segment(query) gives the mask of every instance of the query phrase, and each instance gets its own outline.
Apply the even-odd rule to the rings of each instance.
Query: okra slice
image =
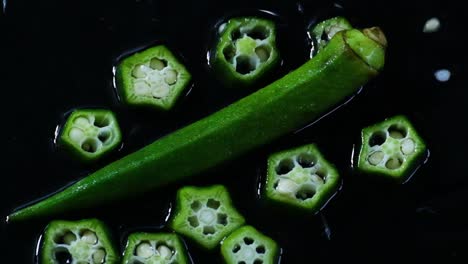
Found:
[[[40,254],[41,262],[43,264],[114,264],[119,263],[119,256],[111,240],[106,226],[100,221],[96,219],[87,219],[78,221],[70,221],[56,220],[49,223],[45,230]]]
[[[380,123],[367,127],[362,130],[361,137],[362,143],[358,163],[358,170],[365,173],[381,175],[400,182],[404,182],[411,174],[425,156],[426,152],[426,146],[423,140],[418,134],[406,116],[400,115],[387,119]]]
[[[337,190],[340,182],[340,178],[338,173],[334,166],[325,159],[314,144],[310,144],[299,147],[279,152],[271,155],[268,160],[267,178],[263,194],[266,199],[270,201],[291,206],[305,212],[310,212],[314,213],[318,211],[330,200]]]
[[[133,233],[128,238],[122,264],[184,264],[189,263],[186,253],[185,247],[183,243],[176,234],[170,233]]]
[[[159,45],[136,53],[124,59],[116,68],[116,84],[121,100],[126,104],[132,106],[143,106],[150,107],[161,110],[168,110],[172,108],[181,94],[188,86],[191,79],[191,75],[186,68],[173,54],[168,48],[163,45]]]
[[[212,249],[216,247],[222,239],[228,235],[233,231],[244,224],[244,218],[233,206],[227,189],[221,185],[215,185],[207,187],[195,187],[189,186],[181,188],[177,194],[176,211],[170,223],[171,228],[175,231],[190,238],[206,249]]]
[[[323,21],[319,23],[310,29],[309,33],[312,40],[313,50],[311,51],[317,53],[324,48],[335,34],[341,31],[351,29],[353,28],[347,19],[343,17],[335,17]]]
[[[87,162],[94,161],[109,153],[110,152],[120,145],[122,139],[119,125],[113,111],[102,109],[78,109],[73,111],[67,119],[65,124],[61,132],[59,140],[60,145],[64,147],[69,153],[78,159]]]
[[[276,242],[270,238],[264,235],[251,226],[243,226],[235,231],[224,240],[223,241],[221,247],[221,252],[226,264],[271,264],[277,263],[277,259],[279,255],[279,248]]]
[[[249,86],[266,74],[279,62],[279,55],[276,42],[276,28],[274,22],[264,19],[253,17],[240,17],[238,18],[232,18],[227,22],[221,26],[220,38],[217,44],[212,65],[220,79],[230,86],[238,85]]]

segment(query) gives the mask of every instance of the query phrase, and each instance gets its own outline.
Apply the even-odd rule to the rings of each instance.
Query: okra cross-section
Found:
[[[133,233],[128,238],[122,264],[185,264],[189,263],[183,243],[176,234],[170,233]]]
[[[216,72],[220,79],[230,86],[238,85],[247,86],[252,84],[271,70],[279,62],[279,55],[276,43],[276,28],[274,22],[264,19],[253,17],[241,17],[231,19],[220,27],[220,38],[217,44],[212,64]]]
[[[299,147],[272,154],[268,159],[267,180],[264,189],[263,195],[267,200],[290,206],[304,212],[310,212],[314,213],[320,210],[332,197],[338,189],[340,181],[339,175],[334,166],[325,159],[314,144],[310,144]]]
[[[212,249],[216,247],[222,239],[228,235],[233,231],[244,224],[244,218],[233,206],[227,189],[221,185],[216,185],[207,187],[195,187],[189,186],[181,188],[177,194],[176,210],[174,215],[171,220],[170,225],[173,230],[192,239],[205,249]]]
[[[235,231],[224,240],[222,241],[221,252],[224,259],[225,263],[230,264],[272,264],[277,263],[277,259],[279,255],[279,248],[276,242],[270,238],[264,235],[251,226],[244,226]]]
[[[119,125],[115,116],[110,110],[100,109],[77,109],[70,114],[60,134],[59,143],[62,146],[78,159],[84,161],[94,161],[114,150],[121,142],[121,134]]]
[[[405,116],[400,115],[387,119],[382,122],[363,129],[361,135],[362,143],[358,163],[358,169],[362,172],[372,174],[378,174],[403,183],[411,174],[425,156],[426,152],[426,146],[423,140],[418,134],[413,126]]]
[[[115,264],[119,263],[119,257],[117,251],[113,245],[106,227],[101,221],[94,219],[76,221],[64,221],[60,220],[52,221],[46,228],[44,234],[40,252],[41,264]]]
[[[168,110],[172,108],[181,94],[188,86],[191,79],[191,75],[186,68],[173,54],[166,46],[159,45],[134,54],[124,59],[116,68],[116,84],[121,100],[128,105],[135,106],[143,106],[150,107],[161,110]]]
[[[341,31],[345,30],[352,29],[352,25],[350,24],[348,20],[342,17],[335,17],[323,21],[312,27],[309,32],[310,36],[312,39],[313,50],[311,51],[317,53],[324,48],[335,34]]]

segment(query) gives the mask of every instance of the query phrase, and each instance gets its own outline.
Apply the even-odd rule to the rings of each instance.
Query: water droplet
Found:
[[[434,74],[435,78],[440,82],[446,82],[450,79],[451,75],[451,72],[449,70],[445,69],[439,69],[441,70],[437,70]]]
[[[439,19],[435,17],[428,19],[425,24],[423,28],[423,32],[426,33],[432,33],[437,32],[440,28],[441,24]]]

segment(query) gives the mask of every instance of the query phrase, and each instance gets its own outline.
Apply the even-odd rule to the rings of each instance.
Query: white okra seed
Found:
[[[404,138],[403,134],[401,132],[397,131],[392,131],[389,133],[391,137],[396,139],[400,139]]]
[[[256,53],[261,62],[266,62],[264,61],[268,60],[269,56],[268,52],[265,47],[259,46],[261,47],[257,47],[255,50]]]
[[[90,125],[90,123],[88,119],[84,117],[79,117],[75,119],[74,124],[77,126],[84,128]]]
[[[95,233],[89,230],[86,230],[82,235],[81,239],[87,243],[90,244],[97,244],[98,240],[98,239]]]
[[[394,169],[398,169],[401,165],[401,163],[399,159],[395,157],[390,158],[386,163],[385,166],[389,169],[393,170]]]
[[[154,255],[154,250],[150,243],[146,242],[141,242],[136,248],[136,255],[140,257],[147,258],[148,258]]]
[[[169,89],[168,85],[164,84],[162,84],[157,86],[152,89],[152,93],[151,93],[153,97],[157,98],[161,98],[166,97],[169,93]]]
[[[298,187],[296,183],[293,181],[289,179],[280,179],[276,188],[277,191],[282,194],[293,194],[297,191]]]
[[[324,182],[323,179],[319,176],[315,174],[313,174],[311,178],[314,183],[317,184],[321,185],[325,183]]]
[[[170,259],[172,256],[172,250],[166,246],[164,245],[160,245],[157,249],[161,257],[165,259]]]
[[[369,163],[374,166],[379,164],[384,158],[384,153],[381,151],[377,151],[370,154],[370,156],[368,158]]]
[[[104,249],[99,249],[95,251],[92,256],[93,264],[101,264],[105,262],[106,252]]]
[[[132,71],[132,76],[136,78],[142,78],[146,77],[145,68],[147,66],[140,64],[134,67]]]
[[[73,127],[69,132],[69,136],[71,140],[78,143],[82,141],[82,140],[85,136],[84,132],[81,129]]]
[[[403,154],[408,155],[413,153],[415,149],[415,144],[413,140],[411,139],[406,139],[402,142],[401,147],[401,152],[402,150]]]
[[[150,61],[150,67],[155,70],[159,70],[159,71],[163,69],[164,67],[165,69],[165,65],[164,62],[157,58],[152,58]]]
[[[64,243],[69,245],[73,243],[72,242],[76,241],[76,235],[71,232],[67,232],[64,236],[63,239]]]
[[[150,93],[150,87],[146,81],[139,81],[134,83],[134,89],[135,95],[146,95]]]
[[[165,77],[164,80],[167,84],[171,85],[177,82],[177,71],[176,71],[172,69],[168,69],[165,73]]]

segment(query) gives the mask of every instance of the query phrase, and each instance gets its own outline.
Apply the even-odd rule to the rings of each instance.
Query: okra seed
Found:
[[[161,257],[165,258],[166,259],[170,259],[172,256],[172,250],[166,246],[164,245],[160,245],[157,249]]]
[[[252,238],[248,237],[244,237],[244,239],[243,239],[245,244],[248,245],[250,245],[254,243],[254,240]]]
[[[97,151],[98,147],[98,145],[95,139],[88,138],[82,143],[81,148],[85,151],[91,153],[95,153]]]
[[[134,67],[132,71],[132,76],[136,78],[145,78],[146,76],[145,70],[146,66],[142,64],[139,64]]]
[[[314,173],[324,181],[322,182],[326,182],[327,174],[327,170],[323,168],[320,168],[319,170]]]
[[[195,228],[199,226],[199,222],[197,217],[195,216],[190,216],[189,218],[188,216],[188,221],[191,226]]]
[[[280,163],[276,166],[275,170],[277,174],[282,175],[289,173],[295,166],[295,165],[292,159],[284,159],[279,162]]]
[[[256,247],[256,252],[259,254],[264,254],[266,251],[265,246],[261,245]]]
[[[395,157],[390,158],[385,164],[386,168],[387,168],[392,170],[397,169],[401,166],[402,162],[399,158]]]
[[[269,32],[265,27],[258,25],[252,29],[246,32],[246,34],[250,37],[254,39],[263,40],[267,38],[269,34]]]
[[[255,63],[251,58],[250,56],[245,55],[241,55],[237,57],[236,58],[236,71],[241,74],[248,74],[253,71],[254,71],[256,67]]]
[[[277,191],[281,194],[290,195],[296,192],[297,188],[298,188],[297,184],[293,181],[289,179],[280,179],[276,188]]]
[[[140,257],[147,258],[148,258],[154,255],[154,250],[150,243],[146,242],[141,242],[136,248],[136,255]]]
[[[268,60],[270,56],[270,50],[265,46],[260,46],[255,48],[255,52],[258,57],[260,60],[260,62],[264,62]]]
[[[135,94],[138,95],[146,95],[150,92],[150,88],[149,84],[145,81],[138,81],[140,82],[135,82],[134,86]]]
[[[150,67],[155,70],[161,70],[167,66],[167,62],[164,61],[157,58],[152,58],[150,61]]]
[[[169,88],[168,86],[164,84],[165,85],[160,85],[154,88],[153,88],[152,92],[152,96],[156,98],[162,98],[167,96],[169,92]]]
[[[106,252],[104,249],[99,249],[95,251],[92,256],[93,264],[101,264],[105,262]]]
[[[399,139],[406,137],[407,132],[405,128],[397,125],[393,125],[388,128],[389,134],[392,138]]]
[[[76,142],[80,142],[85,136],[84,132],[81,129],[77,128],[72,128],[69,133],[69,136],[72,141]]]
[[[172,69],[168,69],[170,70],[166,70],[165,75],[164,81],[168,84],[171,85],[177,82],[177,71],[176,71]]]
[[[54,256],[57,263],[62,264],[66,264],[71,263],[73,262],[73,258],[72,256],[66,248],[56,248],[55,251]]]
[[[83,128],[89,126],[90,124],[89,120],[87,118],[83,117],[79,117],[75,119],[74,124],[78,126]]]
[[[301,187],[296,194],[296,198],[302,200],[306,200],[313,197],[315,193],[315,189],[313,185],[311,184],[306,184],[302,186]]]
[[[323,185],[321,184],[325,184],[324,183],[323,179],[319,176],[315,174],[314,173],[311,177],[313,183],[314,182],[316,184]]]
[[[227,217],[227,215],[226,214],[218,213],[217,216],[217,223],[225,226],[228,224]]]
[[[216,200],[212,199],[208,199],[206,206],[213,209],[218,209],[220,206],[220,202]]]
[[[96,118],[94,124],[95,126],[100,128],[105,127],[110,125],[110,121],[109,119],[104,117],[104,118],[101,117],[99,118],[100,117]]]
[[[75,234],[71,232],[67,232],[63,237],[63,241],[64,243],[69,245],[73,243],[72,242],[76,241],[77,238]]]
[[[382,151],[376,151],[369,155],[368,160],[368,161],[370,164],[375,166],[382,162],[382,159],[383,161],[385,155],[384,154]]]
[[[312,155],[309,153],[303,153],[298,156],[297,161],[301,167],[305,168],[309,168],[314,166],[316,162],[316,158]]]
[[[210,235],[215,234],[216,231],[214,227],[212,226],[204,226],[203,230],[203,234],[206,235]]]
[[[98,139],[102,142],[105,143],[109,140],[111,136],[111,132],[107,130],[103,131],[100,131],[98,135]]]
[[[369,145],[372,147],[378,145],[382,145],[386,140],[386,133],[385,133],[382,131],[377,131],[370,137],[369,141]]]
[[[87,230],[86,230],[82,233],[81,238],[81,240],[89,244],[97,244],[98,240],[97,236],[96,235],[93,231]]]
[[[406,139],[402,142],[401,146],[401,150],[403,154],[408,155],[412,154],[414,152],[415,148],[415,144],[413,140],[411,139]]]
[[[191,203],[191,206],[192,210],[196,212],[200,210],[201,208],[201,203],[199,201],[195,201]]]

